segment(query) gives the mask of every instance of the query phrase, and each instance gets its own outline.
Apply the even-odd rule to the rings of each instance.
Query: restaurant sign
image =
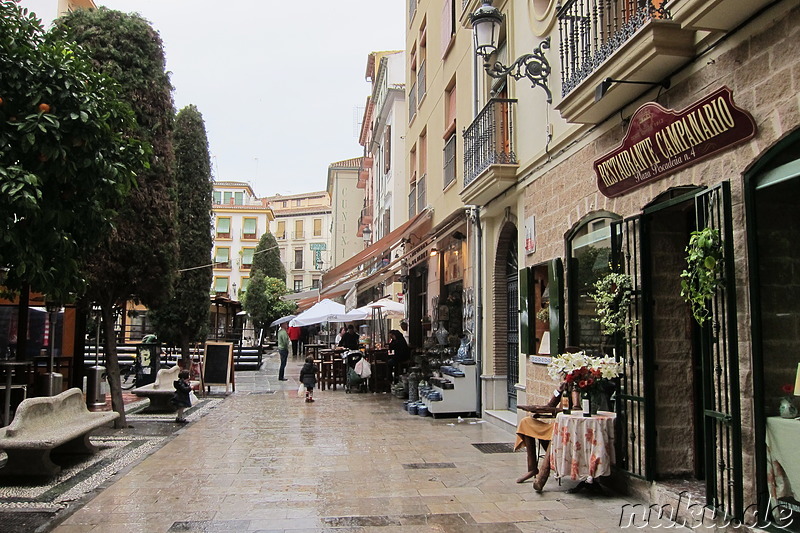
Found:
[[[665,108],[653,102],[646,103],[633,114],[628,130],[620,146],[595,161],[594,165],[599,191],[607,197],[614,197],[661,178],[754,136],[757,129],[753,118],[746,112],[735,106],[730,89],[724,86],[712,94],[679,112]]]

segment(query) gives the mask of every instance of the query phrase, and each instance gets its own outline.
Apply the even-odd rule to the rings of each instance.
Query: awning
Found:
[[[295,301],[307,299],[312,298],[320,299],[320,290],[315,288],[305,291],[291,293],[281,296],[281,300],[288,301]]]
[[[401,239],[405,238],[412,233],[420,226],[424,223],[430,220],[432,213],[430,209],[426,209],[392,231],[384,237],[346,261],[327,272],[322,277],[323,293],[327,292],[325,288],[332,285],[351,272],[366,262],[386,252],[399,243]]]

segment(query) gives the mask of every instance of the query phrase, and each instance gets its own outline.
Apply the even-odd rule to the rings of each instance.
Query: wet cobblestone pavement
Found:
[[[299,362],[290,359],[286,382],[277,381],[277,357],[269,355],[261,371],[236,373],[236,390],[195,421],[176,430],[175,424],[166,420],[147,421],[134,432],[169,433],[162,446],[54,516],[38,531],[75,532],[213,532],[222,531],[376,533],[411,532],[540,532],[618,531],[622,505],[638,502],[608,493],[566,494],[576,483],[551,479],[541,495],[534,492],[531,483],[514,483],[526,464],[525,453],[482,453],[473,443],[513,443],[513,435],[479,419],[438,419],[409,415],[402,409],[403,401],[388,394],[347,394],[343,391],[316,391],[314,404],[297,397]],[[631,529],[656,530],[652,522],[649,527]]]

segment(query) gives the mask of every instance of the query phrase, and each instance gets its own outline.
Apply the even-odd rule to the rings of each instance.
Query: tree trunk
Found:
[[[112,410],[120,414],[114,425],[115,429],[126,428],[127,424],[122,394],[119,361],[117,351],[113,317],[113,304],[102,304],[101,309],[105,338],[106,371],[112,403]]]
[[[181,357],[181,368],[185,370],[189,370],[191,373],[192,363],[192,359],[190,351],[190,344],[188,336],[182,335],[180,339]]]

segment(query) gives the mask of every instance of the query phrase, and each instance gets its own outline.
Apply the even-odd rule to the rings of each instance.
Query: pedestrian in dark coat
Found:
[[[177,408],[178,414],[177,412],[176,422],[181,423],[186,423],[187,421],[183,414],[185,409],[192,406],[191,405],[190,395],[192,388],[189,380],[190,374],[188,370],[181,370],[178,376],[180,378],[174,381],[175,392],[170,402]]]
[[[299,379],[306,388],[305,399],[306,402],[314,402],[313,395],[313,390],[316,384],[316,377],[318,369],[314,364],[313,356],[307,356],[305,362],[305,363],[301,369]]]

